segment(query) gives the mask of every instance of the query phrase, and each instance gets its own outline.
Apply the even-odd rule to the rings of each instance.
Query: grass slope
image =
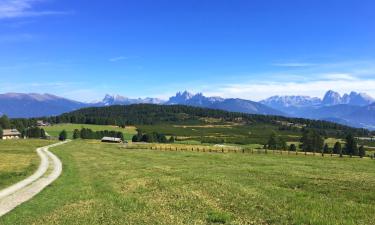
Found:
[[[175,135],[179,137],[179,139],[194,140],[199,141],[202,139],[223,139],[225,143],[240,144],[266,144],[272,132],[276,132],[281,137],[285,140],[290,142],[299,140],[301,133],[298,131],[279,131],[277,126],[268,124],[263,124],[262,123],[250,125],[236,124],[214,125],[210,124],[198,125],[185,125],[169,124],[147,125],[142,125],[136,126],[141,130],[147,133],[154,132],[159,132],[168,135]]]
[[[68,138],[72,138],[73,132],[76,129],[88,128],[93,130],[94,131],[104,131],[102,130],[118,131],[123,132],[124,136],[126,140],[131,140],[132,136],[137,133],[136,132],[136,128],[132,126],[129,126],[125,128],[118,127],[118,126],[103,125],[99,125],[79,124],[59,124],[51,126],[45,127],[44,126],[45,131],[50,135],[56,137],[58,137],[59,133],[63,130],[66,130],[68,134]]]
[[[63,160],[64,172],[59,179],[35,198],[4,217],[0,218],[0,224],[175,224],[325,224],[374,224],[375,205],[375,162],[368,159],[339,159],[299,156],[223,154],[180,152],[166,152],[143,150],[125,150],[116,145],[99,143],[94,141],[76,141],[52,150]]]
[[[54,143],[51,141],[32,139],[27,140],[0,140],[0,189],[5,188],[29,176],[36,170],[39,165],[40,160],[36,152],[36,148],[48,145]]]

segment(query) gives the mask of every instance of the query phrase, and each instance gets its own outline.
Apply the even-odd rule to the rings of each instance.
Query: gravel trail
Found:
[[[62,164],[58,157],[52,153],[48,151],[49,148],[64,144],[70,141],[68,139],[67,141],[58,143],[44,147],[39,148],[36,150],[41,160],[40,166],[34,174],[27,178],[7,188],[0,191],[0,217],[4,215],[12,210],[21,204],[31,199],[59,177],[62,172]]]

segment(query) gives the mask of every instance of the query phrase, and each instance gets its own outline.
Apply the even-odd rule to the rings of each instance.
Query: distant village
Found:
[[[5,140],[17,139],[26,138],[26,136],[23,137],[22,133],[16,129],[4,129],[2,135],[2,139]],[[43,120],[38,120],[37,122],[37,126],[39,127],[43,127],[50,126],[50,123],[42,121]],[[46,137],[47,139],[50,138],[48,134],[46,134]]]

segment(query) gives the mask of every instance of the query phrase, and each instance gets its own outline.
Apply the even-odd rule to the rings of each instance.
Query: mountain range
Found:
[[[86,105],[88,104],[64,98],[49,94],[41,94],[33,93],[29,94],[17,93],[8,93],[6,94],[0,94],[0,115],[3,114],[13,118],[23,118],[38,117],[45,116],[58,115],[64,112],[68,112],[88,106]]]
[[[352,92],[342,96],[338,93],[331,90],[324,95],[323,99],[317,98],[312,98],[308,96],[274,96],[259,102],[261,103],[275,109],[288,114],[288,116],[332,121],[351,126],[371,129],[375,129],[375,120],[374,113],[375,99],[365,93]]]
[[[26,118],[58,115],[67,112],[86,107],[98,107],[114,105],[148,104],[185,105],[224,110],[228,111],[254,114],[271,115],[276,115],[325,120],[339,123],[355,127],[367,128],[375,131],[375,99],[364,93],[360,93],[352,92],[341,96],[338,92],[328,91],[322,99],[316,97],[302,96],[273,96],[259,102],[236,98],[206,97],[202,93],[194,94],[185,91],[180,92],[166,100],[155,98],[129,98],[118,95],[106,95],[103,100],[95,103],[84,103],[48,94],[28,94],[14,93],[0,94],[0,114],[5,114],[13,118]]]

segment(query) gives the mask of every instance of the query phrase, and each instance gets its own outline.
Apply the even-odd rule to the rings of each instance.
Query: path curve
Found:
[[[6,214],[21,204],[31,199],[59,177],[62,172],[62,164],[58,157],[56,156],[47,149],[58,146],[66,143],[71,140],[66,140],[68,141],[61,142],[47,146],[36,149],[37,153],[41,159],[40,165],[35,173],[29,177],[7,188],[0,191],[0,217]]]

